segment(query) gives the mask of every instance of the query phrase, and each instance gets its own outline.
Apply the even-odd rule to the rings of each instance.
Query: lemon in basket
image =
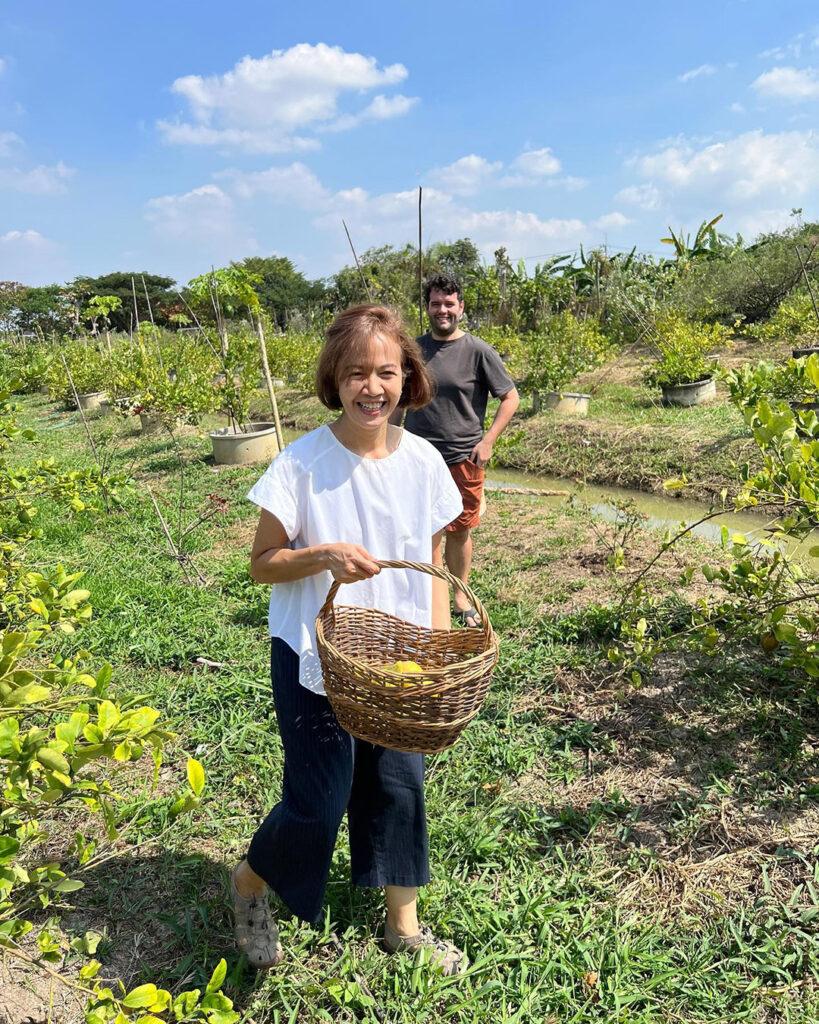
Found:
[[[411,661],[399,661],[382,666],[388,671],[406,674],[421,674],[425,671],[417,662]],[[402,684],[385,683],[386,686],[391,688],[397,686],[409,686],[413,684],[407,682]],[[432,685],[435,680],[425,679],[420,681],[422,685]],[[440,694],[433,694],[432,696],[436,697]]]

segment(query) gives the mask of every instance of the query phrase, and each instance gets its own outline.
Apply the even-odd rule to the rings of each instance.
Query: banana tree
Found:
[[[723,218],[722,213],[709,222],[703,221],[695,236],[693,245],[690,240],[690,234],[683,235],[682,230],[677,235],[669,225],[669,237],[660,239],[662,243],[674,246],[676,257],[679,263],[686,263],[698,257],[712,258],[721,254],[727,237],[719,235],[715,229],[715,225]]]

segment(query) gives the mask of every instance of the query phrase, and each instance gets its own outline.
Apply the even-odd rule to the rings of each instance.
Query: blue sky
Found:
[[[425,244],[470,236],[488,260],[499,244],[531,266],[542,256],[597,244],[661,253],[668,224],[693,232],[702,220],[724,213],[722,229],[748,237],[788,223],[793,206],[819,220],[819,8],[814,0],[694,0],[678,5],[650,2],[559,4],[551,0],[354,3],[210,2],[7,2],[0,3],[0,278],[38,284],[119,270],[146,270],[184,281],[210,267],[252,255],[286,255],[310,278],[326,276],[351,260],[341,221],[345,219],[358,249],[417,239],[417,188],[424,187]]]

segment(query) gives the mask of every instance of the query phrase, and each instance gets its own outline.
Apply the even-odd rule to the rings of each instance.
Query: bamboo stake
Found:
[[[342,217],[342,223],[356,263],[363,286],[367,295],[368,301],[372,303],[372,296],[370,292],[368,284],[364,276],[349,232],[346,223]]]
[[[80,414],[85,429],[86,435],[97,465],[101,468],[99,456],[94,442],[83,410],[79,400],[79,396],[70,371],[62,351],[60,357],[69,381],[77,408]]]
[[[818,322],[819,322],[819,308],[817,308],[817,304],[805,263],[804,262],[801,255],[798,244],[796,244],[795,248],[806,283],[811,300],[814,312]]]
[[[137,334],[138,336],[139,330],[139,321],[138,310],[135,286],[133,275],[131,277],[132,290],[134,309],[134,319],[136,324]]]
[[[62,362],[70,384],[77,408],[80,414],[85,430],[87,438],[100,474],[101,489],[105,503],[107,513],[111,512],[107,488],[103,476],[103,470],[97,449],[92,436],[83,410],[80,402],[78,393],[63,353],[61,351],[60,358]]]
[[[160,367],[164,372],[164,366],[162,358],[159,338],[155,322],[144,276],[142,273],[141,278],[145,295],[149,316],[153,331],[154,337]]]
[[[276,430],[276,438],[277,448],[280,453],[284,448],[281,425],[274,387],[268,363],[262,318],[260,313],[257,319],[257,330],[263,371]],[[253,316],[251,311],[251,322],[253,322]]]
[[[418,205],[418,268],[419,290],[419,334],[424,334],[424,304],[423,263],[422,232],[422,187],[419,186]]]

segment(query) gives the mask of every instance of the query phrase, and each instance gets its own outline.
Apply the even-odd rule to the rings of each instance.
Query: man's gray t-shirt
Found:
[[[447,464],[463,462],[469,458],[473,449],[483,436],[488,396],[499,397],[513,389],[514,384],[495,349],[474,335],[466,333],[451,341],[437,341],[428,333],[417,339],[436,389],[432,402],[420,409],[407,411],[405,425],[408,430],[427,439],[438,449]]]

